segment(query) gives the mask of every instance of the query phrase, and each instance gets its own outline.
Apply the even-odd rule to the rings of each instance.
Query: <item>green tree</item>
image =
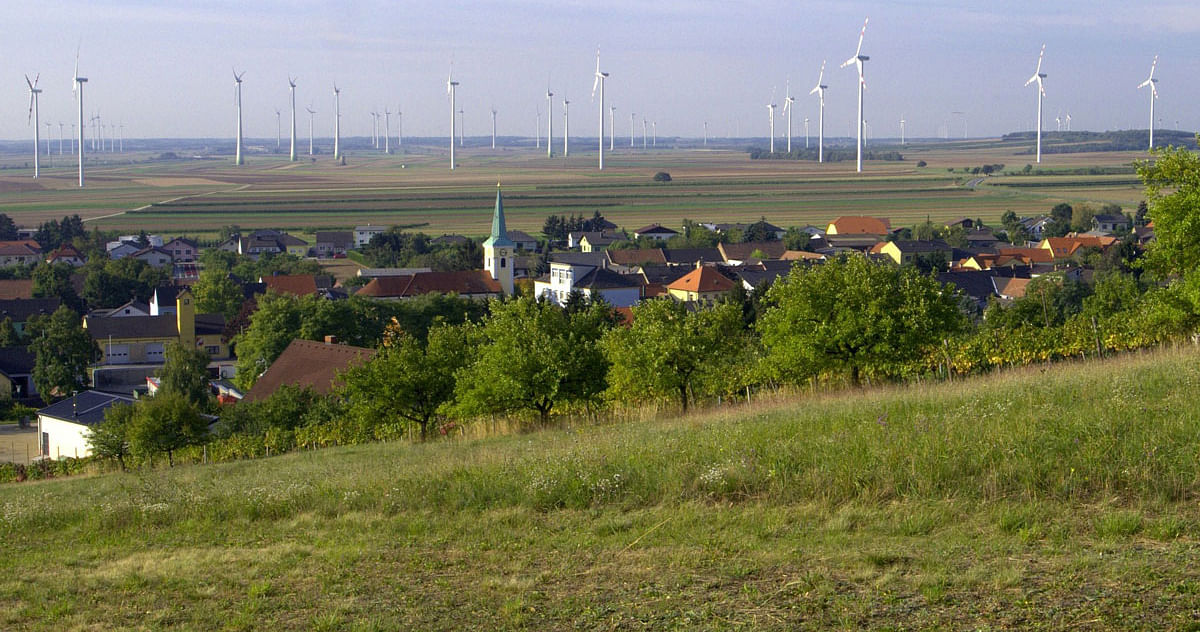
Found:
[[[811,235],[797,227],[789,227],[785,233],[783,240],[786,249],[799,251],[807,249],[811,239]]]
[[[48,264],[43,262],[36,265],[32,271],[32,293],[35,298],[58,297],[63,304],[78,312],[82,313],[82,302],[76,292],[71,280],[75,268],[65,263]]]
[[[122,471],[126,469],[126,457],[130,456],[131,452],[128,436],[136,412],[134,404],[117,403],[109,408],[105,413],[104,420],[99,424],[92,426],[88,430],[88,440],[93,455],[102,458],[115,459],[119,464]]]
[[[0,348],[17,346],[22,344],[21,338],[16,329],[11,316],[5,316],[4,320],[0,322]]]
[[[344,385],[341,393],[349,404],[349,414],[366,423],[376,423],[400,418],[417,425],[423,441],[443,409],[455,397],[456,373],[469,364],[475,328],[471,326],[453,326],[441,325],[431,329],[425,343],[407,334],[401,333],[368,362],[347,371],[343,377]]]
[[[612,321],[611,310],[598,302],[590,309],[570,315],[555,305],[524,296],[510,302],[492,301],[490,315],[484,322],[480,333],[484,342],[477,350],[476,359],[458,373],[456,393],[459,409],[466,413],[535,411],[544,424],[555,406],[594,401],[605,388],[606,361],[598,345],[599,338]]]
[[[224,315],[227,321],[232,321],[237,315],[244,301],[244,295],[240,286],[230,278],[227,272],[206,269],[202,271],[199,278],[191,289],[195,298],[197,313],[218,313]]]
[[[761,217],[759,221],[751,224],[746,229],[743,236],[743,240],[748,242],[777,241],[777,234],[765,219],[765,217]]]
[[[210,359],[207,353],[202,349],[187,348],[177,342],[170,342],[165,349],[165,362],[159,374],[160,380],[160,391],[168,391],[178,393],[201,410],[207,410],[211,404],[210,380],[207,367]]]
[[[787,277],[776,282],[767,295],[772,305],[757,323],[767,355],[765,367],[774,378],[794,383],[832,372],[846,372],[852,384],[858,384],[862,374],[893,376],[921,358],[923,351],[965,328],[966,322],[955,293],[933,279],[918,273],[914,268],[875,263],[861,256],[848,256],[813,268],[795,267]]]
[[[1149,247],[1145,260],[1146,268],[1162,276],[1182,274],[1200,267],[1200,157],[1188,149],[1168,147],[1164,149],[1156,149],[1154,160],[1139,162],[1136,168],[1144,186],[1148,209],[1148,218],[1154,222],[1155,242]]]
[[[707,308],[692,311],[682,304],[670,299],[659,299],[646,302],[634,308],[632,326],[613,328],[604,336],[603,349],[611,367],[609,374],[610,391],[617,399],[664,396],[676,398],[684,412],[688,411],[689,399],[696,399],[696,384],[705,377],[722,375],[739,348],[743,346],[741,305],[733,302],[723,302]]]
[[[18,230],[13,220],[6,214],[0,213],[0,241],[10,241],[18,239]]]
[[[179,392],[167,391],[137,403],[127,434],[131,451],[149,459],[158,453],[167,453],[169,465],[173,466],[173,452],[181,448],[201,442],[206,435],[208,422],[197,407]]]
[[[27,326],[30,340],[30,350],[34,352],[36,360],[33,375],[34,384],[43,398],[49,401],[59,399],[87,387],[87,367],[99,357],[99,349],[88,333],[83,329],[80,317],[63,304],[51,315],[32,318]]]
[[[292,340],[298,337],[303,318],[299,300],[291,295],[270,292],[258,298],[258,308],[250,318],[250,326],[236,337],[234,341],[237,353],[237,371],[235,380],[239,387],[248,390],[258,378],[285,349]]]

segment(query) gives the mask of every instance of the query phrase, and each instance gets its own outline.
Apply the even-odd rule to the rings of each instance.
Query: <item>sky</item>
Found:
[[[849,136],[856,113],[856,71],[838,66],[853,55],[864,18],[870,17],[863,46],[866,62],[865,114],[873,137],[897,137],[902,116],[908,137],[938,137],[952,119],[955,132],[978,138],[1034,128],[1037,90],[1022,86],[1035,70],[1039,48],[1046,44],[1044,129],[1055,130],[1055,118],[1071,114],[1073,130],[1145,129],[1149,118],[1149,95],[1135,87],[1147,77],[1153,57],[1159,55],[1157,116],[1167,128],[1200,129],[1200,85],[1186,78],[1200,74],[1194,41],[1200,33],[1200,4],[1193,1],[959,1],[657,0],[532,0],[528,1],[382,0],[43,0],[0,5],[0,67],[10,89],[0,94],[0,139],[27,139],[29,96],[22,74],[39,75],[41,121],[67,124],[76,119],[71,80],[78,47],[80,76],[86,76],[85,111],[123,126],[125,137],[233,138],[236,118],[232,69],[243,72],[244,131],[249,137],[273,138],[279,108],[287,140],[289,74],[297,77],[298,139],[308,139],[307,105],[315,109],[316,136],[332,136],[333,83],[341,88],[342,136],[370,136],[373,111],[402,111],[405,136],[448,135],[451,121],[445,83],[452,64],[467,136],[488,136],[494,107],[499,135],[533,136],[538,117],[546,128],[546,84],[552,89],[555,136],[562,134],[564,97],[570,100],[570,134],[595,137],[600,106],[591,96],[597,46],[607,79],[606,104],[616,106],[616,135],[628,139],[631,112],[656,124],[659,136],[700,137],[707,120],[711,136],[765,137],[769,132],[768,102],[777,102],[776,135],[785,133],[781,110],[789,80],[794,98],[793,134],[801,139],[806,116],[815,138],[819,106],[811,90],[826,59],[826,136]]]

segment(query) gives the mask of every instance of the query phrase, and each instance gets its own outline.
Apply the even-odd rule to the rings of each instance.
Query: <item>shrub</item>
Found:
[[[657,182],[670,182],[672,179],[669,173],[660,171],[653,176],[653,180]]]

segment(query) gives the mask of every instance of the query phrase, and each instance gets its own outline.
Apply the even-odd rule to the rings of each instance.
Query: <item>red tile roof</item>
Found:
[[[710,266],[701,266],[667,286],[669,290],[701,293],[714,292],[725,292],[734,289],[735,283]]]
[[[333,344],[298,339],[292,341],[284,351],[258,379],[242,401],[251,402],[264,400],[285,384],[308,387],[321,394],[329,394],[338,380],[338,374],[353,366],[367,361],[375,355],[375,350],[345,345]]]
[[[267,277],[262,277],[262,281],[268,290],[274,290],[279,293],[300,296],[314,295],[319,293],[314,275],[276,275]]]
[[[24,299],[33,298],[33,283],[31,279],[7,279],[5,280],[0,280],[0,299]]]
[[[841,216],[832,221],[827,228],[827,233],[839,235],[861,234],[876,235],[884,235],[890,231],[890,220],[864,216]]]
[[[481,270],[446,272],[421,272],[410,275],[379,277],[373,279],[360,289],[356,294],[379,298],[393,298],[410,297],[432,293],[471,295],[492,294],[498,295],[503,292],[500,284],[485,271]]]
[[[41,254],[42,250],[39,244],[33,240],[16,240],[12,241],[0,241],[0,256],[28,256]]]

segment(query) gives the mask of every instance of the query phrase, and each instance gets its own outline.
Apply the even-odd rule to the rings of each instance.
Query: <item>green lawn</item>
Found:
[[[1200,607],[1200,509],[1195,501],[1200,484],[1200,353],[1190,347],[1097,363],[1061,364],[962,382],[788,398],[679,418],[599,424],[565,422],[557,429],[484,439],[371,445],[301,453],[263,460],[11,485],[1,488],[0,629],[293,629],[297,630],[488,629],[1194,629]]]

